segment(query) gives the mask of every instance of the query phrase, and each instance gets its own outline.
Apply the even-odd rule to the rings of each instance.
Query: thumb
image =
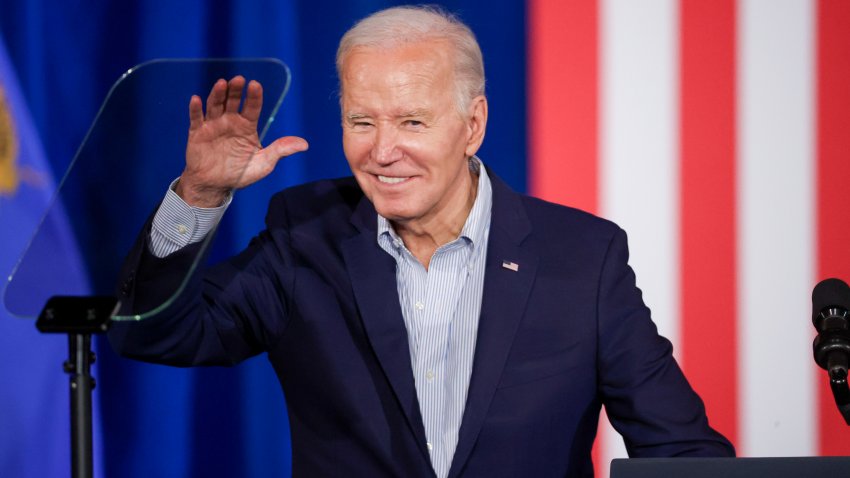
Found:
[[[307,141],[300,137],[294,136],[288,136],[279,138],[264,148],[256,152],[254,155],[252,163],[249,167],[250,173],[248,176],[256,175],[263,177],[271,172],[275,167],[277,162],[282,158],[308,149],[308,145]]]
[[[256,152],[242,174],[237,187],[243,188],[265,177],[273,171],[278,161],[283,157],[288,156],[306,150],[308,146],[307,142],[303,138],[292,136],[279,138],[266,147]]]
[[[277,139],[257,153],[264,156],[266,161],[276,161],[283,157],[307,150],[309,146],[306,140],[300,137],[294,136],[285,136]]]

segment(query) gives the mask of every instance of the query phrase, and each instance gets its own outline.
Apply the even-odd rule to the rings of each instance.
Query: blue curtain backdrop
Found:
[[[224,220],[213,254],[220,258],[241,249],[261,227],[267,201],[275,190],[315,179],[349,174],[342,152],[333,55],[340,36],[360,17],[400,2],[370,0],[166,1],[117,2],[70,0],[0,1],[0,30],[55,175],[63,173],[112,83],[131,66],[156,58],[237,57],[279,57],[291,67],[293,78],[291,89],[267,137],[296,134],[309,140],[311,151],[283,161],[269,178],[239,193]],[[137,477],[253,477],[288,476],[290,466],[289,435],[284,397],[264,355],[232,368],[179,369],[134,362],[116,356],[105,341],[98,341],[98,387],[103,436],[104,476]],[[514,0],[436,2],[462,17],[476,32],[484,53],[491,113],[487,136],[479,156],[518,191],[526,190],[525,64],[525,3]],[[151,158],[144,168],[167,168],[179,175],[183,158]],[[68,210],[90,203],[82,196],[77,204],[66,204]],[[149,184],[152,191],[165,191],[166,184]],[[40,460],[40,453],[35,449],[26,460]],[[114,198],[131,206],[134,197]]]

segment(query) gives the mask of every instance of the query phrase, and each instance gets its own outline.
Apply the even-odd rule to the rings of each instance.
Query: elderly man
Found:
[[[633,456],[733,455],[732,445],[708,426],[703,406],[672,358],[670,343],[658,335],[627,263],[626,235],[615,225],[582,212],[520,195],[507,188],[475,155],[483,141],[488,117],[481,52],[470,30],[453,17],[433,9],[403,7],[381,11],[361,21],[342,37],[337,56],[344,150],[354,177],[308,184],[281,192],[271,200],[266,227],[240,256],[192,276],[178,299],[154,318],[136,324],[118,323],[109,335],[115,347],[127,356],[177,365],[232,364],[262,352],[268,353],[286,395],[292,432],[293,471],[296,476],[591,476],[591,449],[602,404]],[[123,301],[130,309],[148,310],[177,287],[201,240],[214,226],[234,191],[267,176],[279,158],[308,148],[304,139],[286,136],[261,149],[255,132],[262,101],[260,84],[238,77],[214,84],[204,111],[199,97],[191,98],[186,167],[128,260]],[[180,216],[199,226],[185,235],[170,234]]]

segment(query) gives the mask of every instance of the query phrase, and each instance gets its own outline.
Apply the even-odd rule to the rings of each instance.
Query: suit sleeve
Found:
[[[688,383],[672,354],[672,345],[668,340],[659,335],[636,285],[635,276],[628,264],[628,247],[625,233],[618,229],[608,247],[601,274],[598,299],[599,377],[600,392],[610,420],[615,429],[623,436],[630,457],[713,456],[734,456],[734,449],[730,442],[709,426],[703,403]]]
[[[108,335],[113,348],[121,355],[140,360],[178,366],[211,365],[232,365],[263,351],[279,337],[286,325],[289,308],[288,300],[294,279],[283,245],[288,241],[284,230],[265,231],[255,238],[245,251],[223,263],[209,268],[204,267],[205,257],[198,258],[199,267],[192,268],[197,256],[204,253],[204,242],[191,244],[161,259],[149,252],[149,225],[144,229],[127,258],[121,274],[119,297],[122,302],[120,315],[141,314],[156,311],[151,317],[140,320],[114,322]]]

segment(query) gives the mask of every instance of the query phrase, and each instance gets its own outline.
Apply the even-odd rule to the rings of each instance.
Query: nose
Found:
[[[396,130],[390,126],[379,125],[376,129],[376,134],[372,151],[372,159],[377,163],[381,165],[388,165],[394,163],[402,158],[402,154],[398,144],[398,135]]]

